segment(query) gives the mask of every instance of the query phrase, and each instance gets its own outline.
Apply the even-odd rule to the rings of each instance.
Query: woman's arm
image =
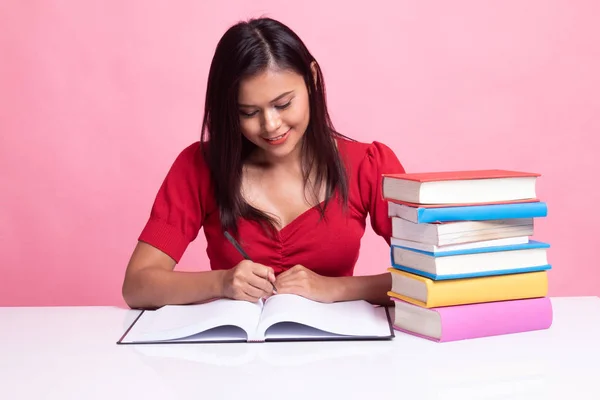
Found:
[[[255,302],[259,299],[273,294],[273,284],[275,276],[273,269],[264,265],[247,260],[243,260],[231,269],[200,272],[173,272],[176,262],[165,253],[150,245],[140,241],[134,250],[127,268],[122,289],[123,296],[127,304],[132,308],[156,308],[169,304],[192,304],[215,298],[228,298]]]
[[[313,300],[327,303],[340,301],[357,300],[365,300],[373,304],[388,305],[392,303],[387,293],[391,288],[391,274],[387,273],[369,276],[329,277],[320,275],[301,265],[296,265],[278,276],[275,282],[277,292],[281,294],[286,293],[299,295]]]
[[[167,304],[188,304],[195,303],[222,296],[223,291],[222,285],[224,271],[183,272],[173,271],[176,263],[173,259],[163,252],[152,246],[143,242],[138,242],[128,263],[122,288],[122,293],[125,301],[132,308],[157,308]]]

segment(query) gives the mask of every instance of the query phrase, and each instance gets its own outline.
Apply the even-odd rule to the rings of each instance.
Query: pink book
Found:
[[[395,305],[393,315],[394,329],[438,342],[446,342],[531,331],[547,329],[551,326],[553,318],[552,304],[549,297],[524,299],[441,307],[428,309],[393,298]]]

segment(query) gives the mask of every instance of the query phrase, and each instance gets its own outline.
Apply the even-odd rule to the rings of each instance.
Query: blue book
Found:
[[[532,202],[484,205],[441,207],[416,207],[390,202],[388,202],[388,211],[390,217],[398,217],[416,223],[433,223],[438,222],[490,220],[545,217],[547,216],[547,204],[544,202]]]
[[[391,246],[391,261],[394,268],[427,277],[434,280],[443,280],[529,272],[547,270],[552,269],[547,259],[547,249],[551,246],[547,243],[531,240],[527,243],[504,246],[495,246],[483,248],[476,248],[433,253],[399,246]]]

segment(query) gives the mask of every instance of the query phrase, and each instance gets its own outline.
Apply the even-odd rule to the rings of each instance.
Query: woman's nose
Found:
[[[281,119],[278,112],[275,111],[277,110],[270,110],[265,112],[264,117],[264,130],[269,133],[272,133],[277,131],[281,125]]]

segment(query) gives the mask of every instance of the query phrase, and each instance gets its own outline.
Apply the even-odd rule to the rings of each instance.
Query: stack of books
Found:
[[[389,216],[392,220],[391,261],[392,288],[388,294],[395,302],[392,318],[395,329],[439,342],[451,341],[546,329],[552,325],[552,305],[547,295],[548,287],[547,271],[551,269],[547,257],[548,243],[532,240],[535,218],[547,217],[547,205],[536,197],[536,181],[541,174],[501,170],[477,170],[446,172],[407,174],[387,174],[383,176],[383,198],[388,201]]]

